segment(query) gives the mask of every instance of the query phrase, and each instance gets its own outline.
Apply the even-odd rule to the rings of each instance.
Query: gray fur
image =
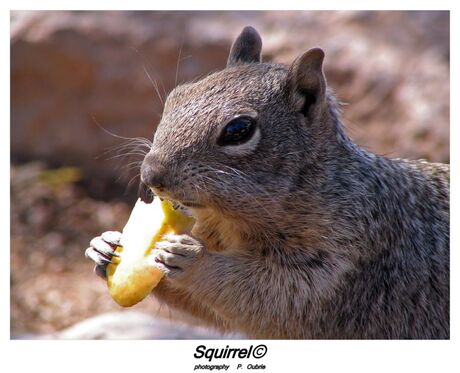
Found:
[[[241,38],[233,46],[228,67],[197,82],[179,86],[168,97],[151,151],[146,157],[142,168],[145,183],[149,183],[148,169],[153,163],[163,171],[160,190],[153,188],[156,193],[189,206],[198,221],[192,234],[198,239],[193,246],[194,255],[186,256],[187,244],[162,259],[178,264],[188,262],[178,276],[167,276],[153,292],[166,303],[224,331],[240,331],[254,338],[449,338],[449,165],[380,157],[358,148],[344,132],[337,102],[326,86],[322,70],[323,51],[316,49],[301,56],[290,66],[255,62]],[[247,110],[256,112],[261,137],[253,152],[230,155],[215,143],[220,131],[230,118]],[[308,99],[311,107],[304,111],[302,102]],[[173,237],[167,240],[170,247],[178,240]]]
[[[256,63],[261,62],[261,57],[262,41],[260,36],[254,28],[247,26],[242,31],[233,44],[229,55],[227,63],[227,67],[234,66],[243,63]]]

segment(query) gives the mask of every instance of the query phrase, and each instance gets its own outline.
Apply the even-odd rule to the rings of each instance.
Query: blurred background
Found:
[[[122,230],[137,194],[137,162],[142,159],[133,145],[117,136],[151,138],[162,111],[162,101],[175,84],[200,77],[224,67],[231,43],[245,25],[253,25],[263,38],[263,60],[289,63],[308,48],[319,46],[326,51],[325,70],[328,82],[344,105],[343,110],[348,133],[358,144],[374,152],[391,157],[424,158],[430,161],[449,163],[449,12],[310,12],[303,11],[205,12],[58,12],[12,11],[11,20],[11,338],[219,338],[218,333],[194,327],[192,322],[149,299],[129,310],[123,310],[111,300],[105,283],[92,274],[93,264],[83,256],[90,239],[107,230]]]

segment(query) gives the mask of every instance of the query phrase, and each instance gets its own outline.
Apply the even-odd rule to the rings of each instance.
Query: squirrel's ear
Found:
[[[324,53],[322,49],[318,48],[314,48],[309,50],[297,58],[292,64],[288,72],[287,81],[287,86],[291,97],[295,105],[301,113],[307,116],[310,112],[311,108],[325,101],[326,91],[326,81],[322,68],[324,57]]]
[[[255,63],[261,63],[261,57],[262,41],[260,36],[256,30],[252,27],[248,26],[243,29],[241,33],[234,42],[231,48],[229,56],[227,62],[227,67],[233,66],[238,64]]]

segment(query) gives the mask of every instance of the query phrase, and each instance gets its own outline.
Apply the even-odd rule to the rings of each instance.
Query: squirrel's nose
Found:
[[[159,189],[163,189],[165,186],[166,168],[161,165],[152,152],[150,152],[145,157],[141,166],[141,181],[148,186]]]

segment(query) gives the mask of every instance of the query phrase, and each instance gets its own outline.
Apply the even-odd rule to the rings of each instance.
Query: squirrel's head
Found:
[[[261,215],[269,214],[270,206],[278,195],[287,198],[300,182],[299,171],[313,160],[318,150],[328,113],[328,103],[325,78],[322,69],[324,54],[321,49],[311,49],[300,56],[289,66],[261,62],[262,41],[257,31],[247,26],[234,42],[225,69],[196,82],[178,86],[170,93],[165,103],[163,115],[155,134],[151,151],[146,155],[141,168],[141,180],[159,196],[174,200],[192,209],[208,208],[228,215],[253,217],[257,212]]]

